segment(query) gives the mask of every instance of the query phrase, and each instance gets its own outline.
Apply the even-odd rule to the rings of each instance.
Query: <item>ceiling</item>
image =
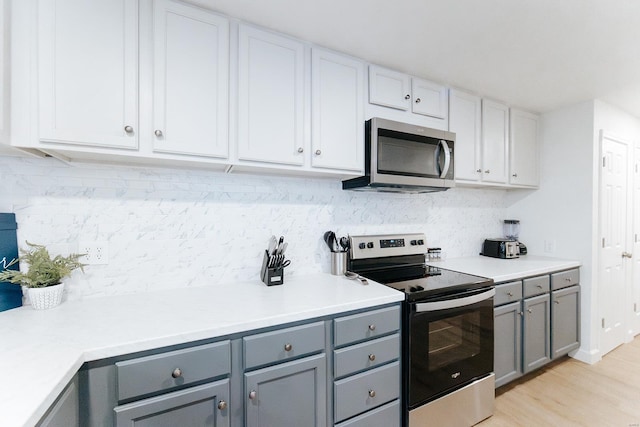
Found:
[[[528,110],[543,112],[590,99],[600,99],[640,117],[640,1],[633,0],[316,0],[195,0],[223,13],[385,66],[451,86],[468,90]]]

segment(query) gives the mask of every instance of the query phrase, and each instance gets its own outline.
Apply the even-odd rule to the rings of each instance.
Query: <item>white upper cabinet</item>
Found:
[[[410,76],[399,72],[372,65],[369,68],[369,101],[370,103],[401,110],[409,110],[411,107],[411,83]]]
[[[158,152],[227,158],[229,153],[228,124],[229,24],[227,19],[206,10],[168,0],[156,0],[154,4],[153,47],[153,129],[153,150]]]
[[[9,91],[9,73],[10,69],[9,64],[9,23],[8,8],[9,4],[8,0],[0,0],[0,144],[9,143],[9,124],[10,126],[9,115],[10,100]]]
[[[448,99],[447,88],[441,85],[425,80],[416,78],[412,78],[412,109],[413,113],[425,115],[446,121],[448,120]]]
[[[509,182],[511,185],[535,187],[539,186],[539,163],[538,130],[539,116],[523,111],[515,109],[510,109],[510,161]]]
[[[480,181],[482,176],[481,161],[481,98],[477,96],[458,90],[451,89],[450,93],[449,106],[450,110],[449,119],[449,131],[456,133],[456,138],[454,147],[455,161],[455,176],[456,180],[474,181]]]
[[[482,102],[482,182],[505,184],[508,182],[508,165],[507,167],[508,157],[509,119],[509,110],[507,106],[503,104],[483,99]]]
[[[304,121],[305,89],[305,44],[292,39],[245,25],[239,25],[238,87],[238,160],[258,161],[294,165],[304,165],[304,152],[309,143],[305,141]]]
[[[67,0],[63,1],[38,1],[38,15],[39,137],[41,141],[136,149],[138,145],[138,0]]]
[[[360,61],[319,48],[313,47],[312,52],[312,155],[312,167],[360,171],[364,169],[364,82],[365,72],[364,64]]]

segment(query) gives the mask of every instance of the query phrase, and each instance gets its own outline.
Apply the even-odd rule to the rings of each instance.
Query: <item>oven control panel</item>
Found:
[[[423,254],[427,252],[426,236],[420,232],[414,234],[385,235],[350,236],[350,252],[351,259],[361,259],[385,257],[391,256],[412,255]]]

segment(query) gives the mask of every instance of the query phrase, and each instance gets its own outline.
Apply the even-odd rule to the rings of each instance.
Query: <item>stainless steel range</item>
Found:
[[[351,236],[349,270],[404,292],[402,344],[403,400],[403,426],[417,427],[426,426],[455,427],[469,427],[492,415],[494,406],[494,378],[493,369],[494,349],[493,280],[425,265],[426,239],[424,234],[404,234],[400,235]]]

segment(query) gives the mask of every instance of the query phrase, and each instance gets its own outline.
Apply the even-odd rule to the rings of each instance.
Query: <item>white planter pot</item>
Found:
[[[61,303],[64,287],[64,283],[59,283],[61,284],[42,288],[28,288],[29,299],[33,308],[39,310],[53,308]]]

